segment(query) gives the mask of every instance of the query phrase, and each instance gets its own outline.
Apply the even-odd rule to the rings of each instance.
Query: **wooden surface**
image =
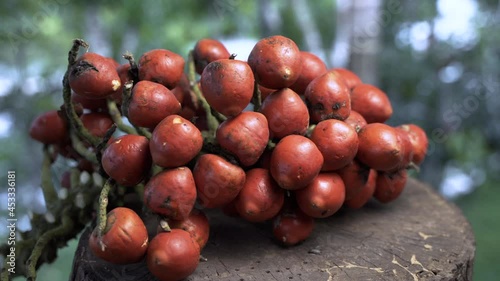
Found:
[[[331,218],[317,221],[313,235],[303,244],[290,248],[282,248],[272,241],[271,224],[251,224],[238,219],[228,218],[219,213],[210,213],[211,239],[201,254],[209,260],[200,264],[195,273],[187,279],[191,281],[212,280],[258,281],[267,280],[405,280],[471,280],[475,248],[474,237],[469,224],[456,206],[447,202],[429,187],[414,180],[409,180],[404,192],[398,200],[386,205],[372,202],[360,210],[342,210]],[[88,239],[88,231],[82,235],[75,257],[72,275],[69,281],[100,280],[140,281],[156,280],[148,274],[146,266],[142,263],[126,266],[116,266],[96,259],[86,246]]]

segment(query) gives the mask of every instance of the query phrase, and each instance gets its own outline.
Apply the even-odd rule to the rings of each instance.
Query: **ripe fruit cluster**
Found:
[[[301,51],[291,39],[281,36],[272,36],[258,41],[246,61],[236,59],[220,42],[212,39],[200,39],[189,56],[188,74],[184,74],[185,60],[179,55],[164,49],[151,50],[140,57],[138,64],[127,54],[128,64],[119,65],[112,59],[88,52],[78,58],[67,73],[72,95],[65,107],[74,108],[77,116],[72,117],[68,110],[46,112],[33,121],[29,134],[36,140],[54,147],[57,154],[83,162],[90,162],[75,147],[76,139],[70,137],[70,130],[91,136],[81,144],[97,156],[97,165],[87,165],[87,169],[101,170],[107,181],[134,191],[138,190],[145,206],[160,217],[161,224],[150,242],[145,224],[135,212],[125,207],[115,208],[100,220],[89,241],[93,254],[105,260],[118,264],[139,262],[145,255],[149,270],[160,280],[179,280],[191,274],[197,267],[201,250],[208,241],[209,223],[202,209],[220,208],[227,214],[252,222],[273,221],[272,231],[278,242],[289,246],[305,240],[313,231],[314,219],[330,217],[342,207],[360,208],[373,197],[384,204],[394,200],[402,193],[407,180],[407,169],[422,164],[428,145],[425,132],[417,125],[409,124],[394,127],[384,124],[392,115],[393,110],[387,95],[377,87],[363,83],[356,74],[346,69],[336,68],[330,69],[314,54]],[[112,137],[114,124],[123,132]],[[88,141],[92,137],[98,138],[102,142]],[[100,200],[107,199],[103,191]]]

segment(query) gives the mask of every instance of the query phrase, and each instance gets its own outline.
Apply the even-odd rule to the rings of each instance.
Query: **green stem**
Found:
[[[119,129],[124,132],[128,134],[137,134],[137,132],[134,128],[123,123],[122,117],[120,112],[115,101],[108,99],[107,102],[108,111],[112,119],[118,128]]]
[[[254,84],[254,90],[252,100],[253,105],[254,103],[254,111],[257,112],[260,110],[262,104],[262,100],[261,93],[259,89],[257,81],[255,81]]]
[[[149,139],[151,139],[152,133],[147,129],[143,127],[134,126],[137,131],[138,131],[139,135],[141,135]]]
[[[51,174],[51,159],[47,145],[44,148],[44,157],[42,165],[41,174],[41,185],[47,209],[53,209],[53,204],[58,201],[58,197],[53,184]]]
[[[97,219],[97,233],[100,245],[103,251],[104,251],[105,247],[104,243],[102,241],[102,236],[107,224],[107,214],[108,196],[110,191],[112,187],[114,187],[115,183],[112,179],[108,179],[104,185],[101,191],[99,198],[99,205]]]
[[[69,233],[72,229],[74,224],[69,214],[69,207],[67,207],[63,213],[61,225],[55,228],[49,230],[45,232],[39,237],[27,262],[27,280],[32,281],[36,280],[36,267],[39,259],[44,249],[50,241],[57,238],[65,235]]]
[[[72,168],[70,174],[70,181],[71,189],[76,190],[77,188],[80,184],[80,170],[76,168]]]
[[[87,160],[94,164],[98,164],[95,154],[88,150],[75,133],[70,133],[71,142],[72,146],[78,154]]]

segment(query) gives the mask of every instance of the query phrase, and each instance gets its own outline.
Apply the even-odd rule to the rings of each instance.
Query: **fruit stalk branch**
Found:
[[[42,164],[41,175],[41,185],[44,196],[45,201],[47,208],[52,211],[54,208],[54,203],[58,201],[58,197],[55,190],[52,180],[51,173],[51,159],[49,151],[47,145],[44,148],[44,156]]]
[[[139,80],[138,75],[139,77],[139,71],[138,66],[132,54],[133,53],[131,53],[127,51],[122,57],[127,60],[129,61],[130,67],[129,73],[131,77],[134,82],[138,82]]]
[[[107,177],[107,175],[104,170],[102,166],[102,153],[108,142],[110,138],[111,138],[117,127],[114,123],[107,131],[102,140],[97,146],[96,149],[96,155],[97,161],[99,165],[99,172],[101,176],[106,177]]]
[[[95,154],[87,149],[75,133],[71,132],[70,135],[72,147],[74,148],[76,152],[87,160],[94,164],[98,164]]]
[[[115,183],[112,179],[108,179],[104,185],[101,191],[99,198],[99,204],[97,218],[97,234],[99,243],[103,251],[105,250],[105,246],[103,242],[102,241],[102,236],[107,224],[107,214],[108,196],[111,189],[115,184]]]
[[[257,112],[260,110],[262,104],[262,100],[261,93],[259,89],[257,81],[255,81],[254,84],[254,91],[253,93],[252,102],[254,106],[254,111]]]
[[[136,129],[123,123],[122,117],[115,101],[108,99],[107,102],[108,111],[112,119],[115,123],[118,128],[119,129],[124,132],[128,134],[137,134],[137,133]]]

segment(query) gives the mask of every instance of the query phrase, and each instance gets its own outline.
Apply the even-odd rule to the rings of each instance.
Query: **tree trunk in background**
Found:
[[[261,38],[267,37],[275,34],[279,34],[281,29],[282,22],[279,11],[276,6],[274,1],[263,0],[259,0],[258,5],[258,11],[260,30],[261,34]]]

